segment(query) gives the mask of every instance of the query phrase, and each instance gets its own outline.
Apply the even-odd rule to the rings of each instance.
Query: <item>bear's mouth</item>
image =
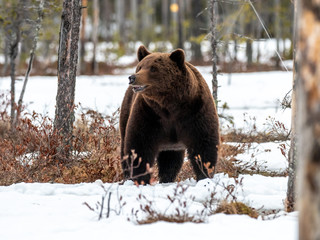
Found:
[[[149,86],[147,85],[134,85],[133,87],[132,85],[132,90],[135,92],[140,92],[144,90]]]

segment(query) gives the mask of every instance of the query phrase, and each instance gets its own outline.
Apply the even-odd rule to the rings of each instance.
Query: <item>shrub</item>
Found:
[[[35,113],[22,115],[16,127],[11,131],[9,127],[10,120],[5,107],[5,100],[0,107],[0,185],[8,185],[19,182],[57,182],[68,183],[91,182],[97,179],[107,182],[120,181],[122,172],[118,150],[120,143],[120,137],[116,126],[117,112],[112,116],[104,116],[92,110],[87,110],[81,113],[80,117],[75,124],[72,142],[72,153],[67,161],[62,161],[56,158],[56,149],[61,146],[63,142],[60,136],[53,131],[53,121],[48,117]]]

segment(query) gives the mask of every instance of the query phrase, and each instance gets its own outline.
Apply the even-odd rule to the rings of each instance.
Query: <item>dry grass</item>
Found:
[[[121,181],[122,173],[118,148],[120,144],[120,140],[118,131],[115,126],[117,117],[113,116],[109,117],[103,116],[92,110],[88,110],[82,114],[80,119],[76,123],[74,129],[74,135],[72,141],[72,153],[69,159],[62,161],[56,158],[56,149],[61,146],[63,142],[60,136],[54,133],[53,128],[53,121],[49,118],[35,113],[22,115],[18,125],[11,131],[9,128],[9,116],[2,110],[0,121],[0,185],[8,185],[19,182],[54,182],[69,183],[90,182],[100,179],[105,182]]]
[[[221,201],[216,210],[215,213],[233,214],[246,215],[247,215],[253,218],[258,218],[259,215],[257,211],[254,209],[241,202],[233,202]]]

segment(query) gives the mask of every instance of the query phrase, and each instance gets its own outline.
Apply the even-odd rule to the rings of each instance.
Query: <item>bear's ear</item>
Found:
[[[182,49],[178,49],[174,51],[169,55],[171,56],[169,56],[172,61],[176,62],[179,68],[182,69],[184,68],[185,55],[183,50]]]
[[[137,55],[139,62],[145,57],[150,54],[152,54],[144,47],[146,46],[141,45],[138,50],[137,53]]]

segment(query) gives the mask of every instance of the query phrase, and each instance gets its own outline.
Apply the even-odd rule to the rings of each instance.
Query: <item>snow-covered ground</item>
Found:
[[[97,201],[101,201],[104,191],[99,180],[94,183],[85,183],[72,185],[60,184],[42,184],[36,183],[30,184],[22,183],[0,188],[0,197],[1,201],[0,210],[0,239],[6,240],[15,239],[35,240],[39,239],[98,239],[102,238],[115,239],[208,239],[289,239],[297,239],[297,213],[288,214],[281,212],[267,220],[251,218],[245,215],[234,215],[216,214],[209,217],[204,216],[205,223],[186,223],[180,224],[176,223],[160,222],[144,225],[135,225],[136,218],[132,212],[140,209],[139,205],[143,202],[137,200],[139,193],[154,202],[154,208],[163,212],[171,206],[167,196],[172,196],[177,184],[158,184],[154,186],[144,186],[136,187],[131,180],[120,186],[116,184],[104,184],[105,190],[111,186],[111,194],[110,209],[118,211],[119,215],[111,210],[109,219],[105,217],[107,212],[106,201],[102,219],[98,222],[98,214],[89,210],[83,203],[85,202],[95,208]],[[236,191],[238,199],[256,208],[273,209],[283,209],[283,201],[285,197],[287,179],[282,177],[265,177],[258,175],[249,176],[243,174],[243,189],[239,186]],[[189,215],[197,216],[203,208],[203,204],[214,189],[219,195],[225,194],[224,186],[235,182],[224,174],[217,174],[212,180],[206,179],[197,183],[193,180],[185,181],[183,186],[189,186],[182,198],[186,199]],[[127,203],[120,211],[117,194],[122,197],[122,201]],[[143,219],[143,212],[138,211],[138,217]],[[194,201],[189,200],[194,196]]]
[[[140,204],[144,204],[143,200],[137,200],[140,194],[152,202],[155,210],[164,213],[174,212],[176,205],[170,203],[168,196],[172,196],[178,184],[157,184],[153,186],[135,186],[130,180],[121,185],[115,184],[104,184],[99,181],[72,185],[43,183],[20,183],[5,187],[0,185],[0,240],[17,239],[98,239],[102,238],[119,239],[211,239],[274,239],[289,240],[298,238],[298,212],[287,214],[283,212],[287,186],[287,177],[267,177],[259,175],[240,175],[242,184],[235,183],[233,179],[223,174],[216,174],[213,179],[208,179],[197,182],[191,179],[181,183],[183,187],[187,187],[186,192],[179,197],[182,202],[186,202],[186,207],[190,216],[198,216],[214,190],[216,199],[223,199],[227,197],[226,185],[235,185],[234,195],[241,201],[257,209],[281,211],[276,216],[254,219],[244,215],[234,215],[216,214],[209,217],[205,209],[202,216],[206,223],[176,223],[160,222],[144,225],[136,225],[134,220],[143,219],[144,214],[140,209]],[[267,129],[266,118],[274,118],[284,123],[286,127],[290,128],[290,110],[282,111],[278,103],[291,88],[292,72],[261,72],[259,73],[248,73],[232,74],[230,83],[228,75],[219,75],[219,93],[220,107],[225,101],[230,108],[223,113],[233,116],[235,127],[242,128],[255,124],[259,130]],[[76,92],[76,102],[81,102],[82,107],[89,107],[110,115],[119,107],[128,84],[128,73],[122,75],[104,76],[82,76],[77,79]],[[28,105],[27,111],[35,111],[53,116],[57,84],[57,77],[30,77],[24,100]],[[244,162],[254,161],[271,171],[283,171],[288,165],[279,148],[281,143],[267,143],[254,146],[237,157]],[[98,222],[98,213],[91,211],[82,203],[86,202],[95,209],[97,203],[105,193],[104,189],[111,193],[110,204],[110,217],[106,219],[108,200],[105,201],[104,217]],[[0,78],[0,93],[9,91],[10,78]],[[210,86],[211,78],[209,67],[198,67]],[[22,82],[18,81],[16,85],[18,96],[20,93]],[[222,122],[222,128],[227,131],[229,123]],[[126,203],[120,211],[120,203]]]
[[[220,107],[223,103],[227,103],[230,109],[224,111],[224,114],[234,116],[235,128],[244,128],[255,123],[259,130],[265,129],[266,119],[270,116],[284,123],[287,128],[290,128],[291,117],[290,116],[290,110],[282,111],[279,103],[286,94],[291,89],[292,81],[292,72],[279,72],[239,73],[230,75],[226,74],[219,75],[218,79],[219,83],[218,96]],[[135,69],[128,69],[125,74],[119,75],[91,76],[81,76],[77,78],[75,100],[76,104],[80,103],[83,108],[89,107],[107,114],[111,114],[119,108],[126,89],[128,86],[128,77]],[[57,91],[57,77],[38,76],[36,77],[30,77],[24,97],[24,101],[28,106],[27,110],[31,112],[35,111],[39,113],[47,114],[51,117],[54,117],[56,95]],[[0,92],[9,92],[10,86],[10,77],[0,78]],[[211,67],[198,67],[203,75],[211,89]],[[16,94],[18,99],[22,87],[23,81],[17,81],[16,86]],[[227,122],[225,122],[222,127],[227,128]],[[220,113],[223,110],[219,109]]]

